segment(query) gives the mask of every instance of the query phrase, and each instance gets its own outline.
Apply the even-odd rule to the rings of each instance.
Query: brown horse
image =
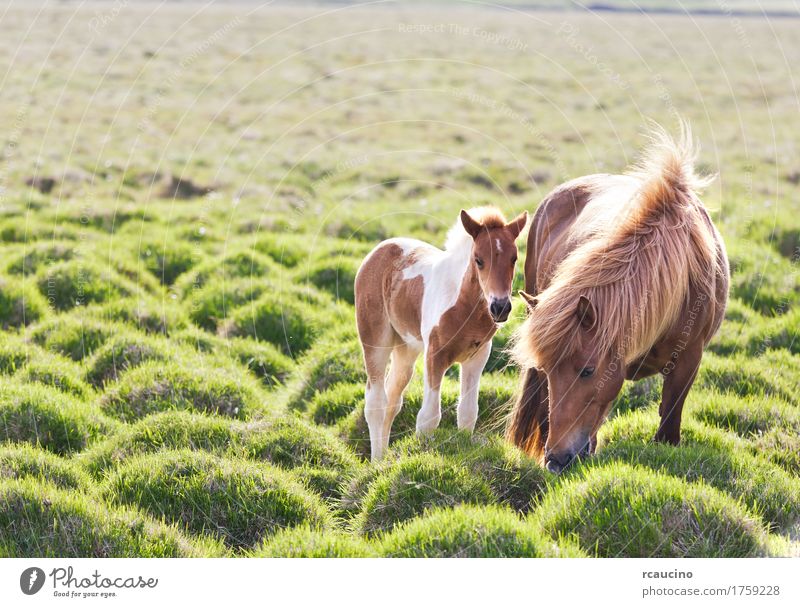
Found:
[[[356,319],[367,373],[365,415],[369,428],[372,460],[379,460],[387,447],[392,424],[402,405],[402,394],[412,376],[416,358],[424,351],[424,399],[417,418],[417,433],[428,434],[437,427],[441,419],[440,386],[445,371],[456,362],[461,363],[461,396],[457,411],[458,427],[472,431],[477,420],[479,379],[491,349],[491,340],[499,324],[506,320],[511,309],[510,295],[517,254],[515,241],[527,222],[527,212],[508,223],[498,209],[488,207],[461,211],[460,219],[449,232],[444,251],[418,240],[395,238],[380,243],[363,261],[355,280]],[[391,368],[387,377],[385,371],[391,357]]]
[[[654,440],[675,444],[679,443],[682,406],[697,373],[704,349],[721,324],[727,301],[729,270],[725,246],[696,192],[706,183],[696,177],[692,166],[695,156],[688,127],[684,126],[678,143],[659,130],[642,163],[626,175],[591,175],[563,184],[548,195],[535,214],[528,238],[525,268],[526,292],[521,293],[530,308],[528,318],[516,333],[513,357],[524,370],[521,391],[510,417],[506,436],[528,453],[542,459],[549,470],[558,473],[574,459],[594,453],[597,433],[625,379],[636,380],[660,372],[664,377],[660,413],[661,421]]]

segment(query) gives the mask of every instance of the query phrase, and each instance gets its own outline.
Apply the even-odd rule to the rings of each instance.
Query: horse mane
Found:
[[[596,342],[599,356],[614,354],[627,365],[640,358],[676,320],[689,295],[690,286],[695,289],[705,305],[713,305],[716,299],[715,278],[719,270],[714,234],[696,192],[711,181],[695,175],[693,167],[696,152],[688,125],[682,124],[680,140],[675,141],[659,128],[652,132],[651,141],[642,158],[626,175],[637,182],[631,197],[620,205],[618,213],[607,229],[588,233],[558,266],[548,286],[536,296],[536,305],[513,339],[512,354],[520,366],[541,368],[554,365],[560,358],[570,356],[579,346],[577,309],[580,297],[584,296],[594,305],[597,315]]]
[[[467,211],[472,219],[489,229],[500,228],[505,226],[507,222],[503,214],[498,208],[489,206],[471,208]],[[445,250],[449,252],[455,252],[466,248],[470,251],[474,239],[466,232],[459,217],[449,230],[445,242]]]

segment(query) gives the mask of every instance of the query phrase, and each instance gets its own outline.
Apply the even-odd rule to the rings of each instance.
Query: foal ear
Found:
[[[462,209],[460,213],[460,218],[463,226],[466,232],[474,239],[480,234],[483,227],[480,223],[476,222],[468,213],[467,211]]]
[[[522,231],[527,223],[528,217],[527,211],[523,211],[519,216],[510,222],[506,224],[506,228],[510,230],[513,238],[516,239]]]
[[[581,325],[584,329],[589,330],[593,329],[597,322],[597,318],[596,309],[589,299],[584,296],[580,296],[577,308],[576,314]]]
[[[538,298],[524,291],[520,290],[519,293],[523,299],[530,310],[534,310],[538,302]]]

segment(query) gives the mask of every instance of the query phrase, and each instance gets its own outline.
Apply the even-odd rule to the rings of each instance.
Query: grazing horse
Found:
[[[511,309],[510,296],[517,254],[515,241],[527,222],[527,212],[508,223],[498,209],[485,207],[461,212],[460,218],[448,233],[444,251],[418,240],[399,238],[383,241],[362,262],[355,280],[356,319],[367,375],[365,402],[365,415],[369,428],[372,461],[380,460],[387,446],[392,424],[402,405],[402,394],[412,376],[416,358],[424,351],[424,399],[417,418],[417,432],[426,435],[437,427],[441,419],[440,386],[445,371],[456,362],[461,363],[461,395],[457,410],[458,428],[473,430],[477,419],[479,378],[491,351],[491,340],[499,324],[506,320]],[[391,366],[387,377],[386,368],[391,357]]]
[[[637,380],[660,372],[664,378],[656,440],[678,445],[683,402],[696,377],[704,349],[721,324],[727,302],[729,267],[724,244],[696,192],[707,183],[696,176],[693,169],[695,155],[688,126],[684,125],[678,142],[657,129],[642,162],[626,175],[592,175],[567,182],[550,193],[535,213],[528,238],[523,297],[528,305],[529,315],[514,337],[513,356],[523,370],[520,392],[507,424],[507,438],[544,463],[551,472],[559,473],[575,458],[594,453],[597,433],[625,380]]]

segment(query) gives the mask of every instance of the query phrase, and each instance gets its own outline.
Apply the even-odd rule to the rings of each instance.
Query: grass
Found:
[[[159,411],[178,409],[189,409],[240,418],[248,417],[262,406],[259,389],[254,378],[234,367],[217,367],[212,360],[202,361],[196,358],[185,366],[177,364],[167,365],[154,361],[149,361],[129,371],[105,393],[100,402],[102,409],[111,416],[126,421],[131,421]]]
[[[732,15],[644,15],[614,11],[498,11],[476,5],[344,7],[243,5],[126,7],[126,18],[95,20],[94,9],[65,3],[42,12],[19,3],[2,14],[4,87],[0,107],[7,129],[0,195],[0,554],[11,556],[345,556],[748,556],[797,554],[800,469],[800,227],[795,90],[800,62],[794,19],[734,17],[753,5],[731,1]],[[498,331],[480,390],[477,433],[457,432],[458,369],[449,370],[442,387],[442,427],[427,440],[415,437],[415,420],[422,398],[421,361],[404,398],[385,461],[371,466],[363,407],[365,375],[355,324],[353,277],[364,256],[383,238],[403,236],[441,245],[460,208],[497,203],[508,216],[534,209],[552,187],[583,174],[621,171],[634,159],[648,118],[673,129],[677,113],[689,120],[702,145],[697,167],[721,175],[702,197],[730,252],[733,284],[725,321],[709,347],[685,406],[680,447],[653,444],[662,380],[626,383],[599,435],[597,455],[558,478],[503,440],[503,421],[519,381],[506,349],[526,310],[516,295],[510,320]],[[424,34],[400,26],[408,23],[457,24],[463,29]],[[514,290],[523,287],[524,244],[521,240]],[[696,0],[682,8],[722,12],[716,3]],[[765,10],[789,6],[775,0]]]
[[[214,415],[206,415],[188,411],[174,410],[147,416],[135,423],[122,426],[105,440],[94,445],[77,458],[80,464],[97,478],[109,473],[132,457],[167,450],[192,450],[247,459],[251,461],[269,462],[285,469],[299,468],[296,475],[299,479],[327,497],[338,492],[338,486],[359,469],[360,464],[355,455],[325,430],[291,417],[241,422]]]
[[[31,479],[15,481],[0,481],[0,528],[5,532],[0,535],[0,552],[10,557],[74,557],[183,557],[220,555],[223,549],[215,542],[207,538],[190,539],[175,528],[163,524],[134,510],[111,508],[81,493],[41,484]]]
[[[35,383],[25,384],[12,380],[0,384],[0,441],[15,443],[28,443],[58,454],[74,453],[85,449],[89,444],[114,428],[116,423],[106,417],[98,407],[85,403],[67,395],[54,388]]]
[[[503,557],[519,558],[554,557],[578,557],[586,555],[575,544],[567,541],[555,541],[545,536],[532,524],[522,521],[510,510],[494,506],[461,506],[451,509],[440,509],[406,523],[380,539],[380,554],[388,557],[427,558],[478,557],[482,558]]]
[[[600,557],[725,557],[762,556],[770,553],[767,533],[761,521],[734,499],[701,483],[695,484],[624,464],[589,471],[584,477],[569,479],[556,491],[548,493],[533,519],[553,538],[567,537],[578,541],[581,546]]]
[[[83,469],[72,461],[31,445],[24,444],[16,446],[7,446],[0,449],[0,479],[18,479],[29,478],[45,483],[50,483],[62,489],[81,492],[89,490],[92,485],[91,478]]]
[[[378,556],[377,549],[364,540],[341,533],[323,532],[303,526],[278,532],[249,554],[254,557],[281,558],[359,558]]]
[[[359,534],[370,536],[393,529],[396,525],[433,509],[451,507],[458,504],[489,504],[495,501],[491,489],[483,479],[473,476],[470,471],[434,454],[404,459],[384,469],[368,489],[360,505],[360,510],[354,521],[354,527]]]
[[[118,469],[104,481],[101,492],[105,499],[112,503],[134,505],[197,534],[209,534],[220,539],[233,548],[252,547],[266,536],[280,529],[305,524],[320,528],[330,526],[330,514],[321,501],[286,474],[269,465],[222,458],[199,452],[183,451],[166,451],[134,458]]]

